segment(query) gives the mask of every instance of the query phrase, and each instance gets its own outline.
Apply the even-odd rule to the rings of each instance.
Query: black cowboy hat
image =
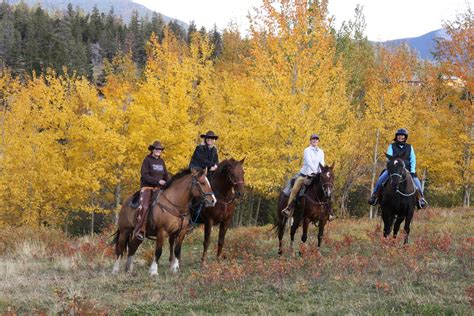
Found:
[[[200,137],[206,139],[213,139],[217,140],[218,138],[218,136],[212,131],[207,131],[207,133],[205,134],[201,134]]]
[[[148,150],[153,151],[155,149],[159,149],[164,150],[164,145],[163,147],[160,141],[154,141],[153,144],[149,145]]]

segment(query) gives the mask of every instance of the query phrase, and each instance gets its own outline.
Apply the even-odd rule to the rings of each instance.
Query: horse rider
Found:
[[[189,166],[190,169],[203,169],[207,168],[208,171],[207,174],[209,181],[212,181],[212,176],[214,172],[217,168],[219,162],[217,149],[215,143],[218,137],[213,131],[209,130],[204,134],[199,135],[204,141],[196,147],[192,156]],[[188,229],[188,233],[192,232],[197,225],[197,221],[200,215],[201,210],[204,204],[199,202],[197,198],[193,198],[191,202],[191,220]]]
[[[294,206],[293,202],[298,194],[305,180],[310,177],[320,173],[320,163],[323,167],[325,165],[324,158],[324,151],[319,147],[319,143],[320,139],[318,134],[312,134],[310,137],[310,144],[304,151],[303,166],[300,171],[295,181],[288,200],[287,205],[282,211],[282,214],[289,217],[293,214]],[[331,206],[329,203],[329,214],[330,212],[329,220],[332,221],[335,217]]]
[[[419,194],[417,194],[417,205],[419,209],[426,207],[427,203],[422,192],[421,183],[416,174],[416,158],[414,149],[412,145],[407,143],[408,135],[408,131],[404,128],[400,128],[395,133],[395,137],[393,141],[389,146],[386,153],[391,156],[402,156],[406,157],[404,161],[405,167],[410,173]],[[388,180],[389,176],[388,171],[384,170],[378,179],[371,196],[368,201],[369,204],[375,206],[378,202],[380,198],[382,185]]]
[[[219,162],[217,150],[215,143],[218,137],[213,131],[209,131],[205,134],[200,135],[204,142],[197,146],[196,147],[192,156],[189,166],[190,169],[201,169],[208,168],[208,178],[211,179],[211,176],[216,169]]]
[[[159,141],[155,141],[152,145],[149,145],[148,149],[150,152],[144,159],[142,163],[141,172],[140,207],[139,205],[137,223],[134,230],[135,236],[138,240],[143,240],[146,232],[146,227],[149,208],[152,201],[153,193],[166,184],[169,179],[169,175],[164,161],[161,157],[164,147]]]

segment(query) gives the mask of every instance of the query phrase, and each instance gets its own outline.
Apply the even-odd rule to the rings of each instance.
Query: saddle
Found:
[[[135,209],[139,207],[140,205],[140,190],[139,190],[134,193],[130,202],[129,205],[130,208]]]
[[[285,195],[289,197],[290,194],[294,184],[299,174],[296,174],[289,180],[283,190],[282,190]],[[313,178],[311,177],[309,177],[305,179],[303,184],[301,188],[299,194],[298,192],[297,198],[303,196],[305,193],[307,188],[311,183]]]

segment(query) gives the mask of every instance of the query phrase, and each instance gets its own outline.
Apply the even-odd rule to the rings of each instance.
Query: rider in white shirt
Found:
[[[323,167],[325,165],[324,156],[324,152],[319,146],[319,134],[312,134],[310,137],[310,145],[304,151],[304,159],[303,166],[300,171],[297,178],[294,183],[287,205],[282,211],[282,214],[289,217],[293,214],[293,202],[301,188],[303,184],[305,179],[318,173],[320,173],[320,163]],[[330,220],[333,220],[335,217],[332,211],[332,208],[330,208]]]

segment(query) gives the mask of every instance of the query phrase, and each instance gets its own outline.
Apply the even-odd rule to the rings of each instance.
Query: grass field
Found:
[[[329,224],[321,252],[315,250],[316,229],[312,227],[307,245],[278,257],[277,252],[277,240],[268,227],[247,227],[230,230],[224,250],[227,258],[219,264],[215,259],[216,229],[214,233],[208,264],[200,266],[203,232],[199,229],[185,239],[180,272],[175,276],[168,271],[168,250],[160,261],[158,277],[149,278],[148,268],[152,258],[154,244],[150,240],[141,248],[135,261],[135,269],[132,275],[123,272],[124,259],[118,276],[110,275],[114,261],[113,249],[107,246],[107,237],[114,229],[95,237],[67,238],[60,232],[51,230],[29,231],[25,229],[3,229],[0,233],[0,313],[137,314],[328,314],[474,314],[473,244],[474,238],[474,209],[432,209],[417,212],[413,221],[410,244],[403,247],[402,238],[382,240],[380,220],[337,220]],[[298,242],[301,235],[301,228],[297,233]],[[303,252],[302,256],[294,254],[299,250]],[[284,243],[289,245],[287,234]]]

